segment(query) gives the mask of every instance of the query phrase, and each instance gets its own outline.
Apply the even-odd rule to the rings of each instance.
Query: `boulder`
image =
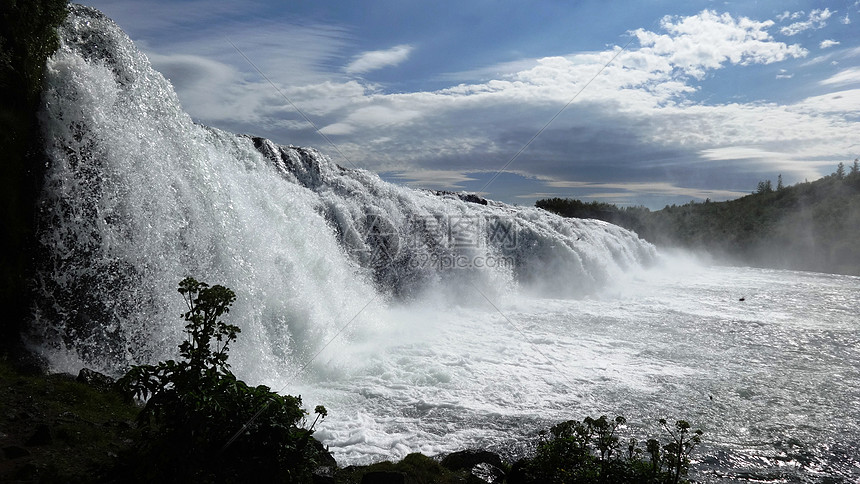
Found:
[[[367,473],[362,477],[361,484],[405,484],[406,481],[404,473],[391,471],[372,471]]]
[[[29,446],[35,446],[48,445],[53,442],[53,436],[50,428],[45,422],[37,425],[33,434],[26,440],[25,444]]]
[[[495,453],[483,450],[465,450],[452,453],[444,457],[440,464],[450,470],[455,471],[468,471],[472,477],[477,479],[470,479],[470,482],[484,482],[491,483],[502,482],[505,476],[504,465],[500,457]]]
[[[315,438],[311,438],[309,442],[316,454],[317,461],[320,467],[335,469],[337,468],[337,463],[335,459],[329,451],[328,448]]]
[[[8,446],[3,448],[3,452],[4,456],[8,459],[15,459],[25,457],[30,455],[30,452],[25,448],[12,445],[14,446]]]
[[[97,371],[86,368],[82,368],[77,376],[76,381],[86,384],[100,391],[105,392],[109,391],[113,388],[115,381],[114,379]]]
[[[442,466],[454,471],[465,470],[470,470],[476,466],[485,463],[500,468],[504,467],[503,463],[500,457],[495,453],[483,450],[464,450],[449,454],[442,459],[441,464]]]

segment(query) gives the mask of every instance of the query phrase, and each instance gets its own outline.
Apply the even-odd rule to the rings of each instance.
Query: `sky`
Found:
[[[860,1],[642,1],[374,0],[356,1],[92,0],[88,3],[114,19],[173,85],[184,108],[196,122],[234,132],[267,137],[280,144],[315,147],[342,166],[374,171],[386,180],[418,188],[474,192],[516,205],[532,205],[539,198],[566,197],[653,208],[696,201],[733,199],[754,191],[759,181],[781,177],[786,185],[822,177],[860,156]]]

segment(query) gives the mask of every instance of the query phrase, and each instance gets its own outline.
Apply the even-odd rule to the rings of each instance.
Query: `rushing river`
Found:
[[[439,302],[392,312],[389,323],[370,328],[355,328],[348,342],[322,354],[309,386],[297,388],[307,400],[325,403],[332,412],[318,433],[343,464],[401,457],[411,451],[437,453],[478,446],[514,453],[522,449],[517,445],[551,422],[604,414],[626,416],[634,432],[661,435],[655,419],[685,419],[704,432],[704,442],[694,453],[697,481],[712,482],[753,479],[766,482],[856,482],[860,476],[860,277],[746,268],[711,267],[678,263],[647,270],[599,295],[580,300],[531,298],[487,302],[475,289],[472,304],[449,307]]]

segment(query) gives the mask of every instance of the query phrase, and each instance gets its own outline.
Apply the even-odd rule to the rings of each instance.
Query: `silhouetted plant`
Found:
[[[692,451],[701,441],[702,430],[690,431],[690,425],[687,421],[681,420],[676,421],[674,429],[670,427],[665,419],[660,419],[659,422],[672,438],[672,441],[663,446],[664,452],[663,456],[670,468],[670,473],[673,477],[673,483],[678,483],[681,475],[686,475],[689,465],[689,456]]]
[[[619,450],[623,447],[617,431],[626,425],[626,418],[619,416],[611,420],[605,416],[595,419],[587,417],[581,422],[574,420],[559,423],[546,432],[541,433],[535,456],[531,459],[521,461],[515,465],[508,480],[512,483],[625,483],[634,482],[662,484],[677,484],[689,469],[689,456],[693,449],[700,441],[701,431],[691,432],[689,424],[682,420],[677,421],[674,429],[669,427],[664,419],[660,420],[670,439],[664,446],[656,439],[647,439],[645,451],[640,448],[636,439],[632,437],[626,441],[626,452]]]
[[[263,386],[251,387],[233,375],[227,363],[227,351],[241,329],[218,319],[228,312],[236,297],[232,290],[219,285],[211,286],[189,277],[180,282],[179,289],[189,310],[182,315],[187,322],[185,329],[188,338],[179,346],[181,361],[167,360],[154,365],[134,366],[118,383],[123,390],[135,397],[148,399],[138,418],[138,424],[147,431],[148,438],[128,472],[141,481],[306,482],[320,452],[314,445],[309,445],[315,423],[328,414],[322,405],[315,408],[316,418],[307,429],[300,397],[282,396]],[[233,436],[241,430],[241,436],[233,442]]]

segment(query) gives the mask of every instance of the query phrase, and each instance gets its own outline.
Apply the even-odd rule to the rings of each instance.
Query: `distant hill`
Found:
[[[757,192],[731,201],[690,203],[680,206],[672,205],[656,212],[643,207],[619,207],[609,204],[557,198],[538,200],[535,206],[568,217],[600,219],[630,229],[655,245],[703,250],[716,257],[735,263],[756,266],[860,275],[860,170],[856,161],[847,174],[842,163],[835,173],[817,180],[784,187],[780,183],[774,189],[770,181],[759,183]]]

